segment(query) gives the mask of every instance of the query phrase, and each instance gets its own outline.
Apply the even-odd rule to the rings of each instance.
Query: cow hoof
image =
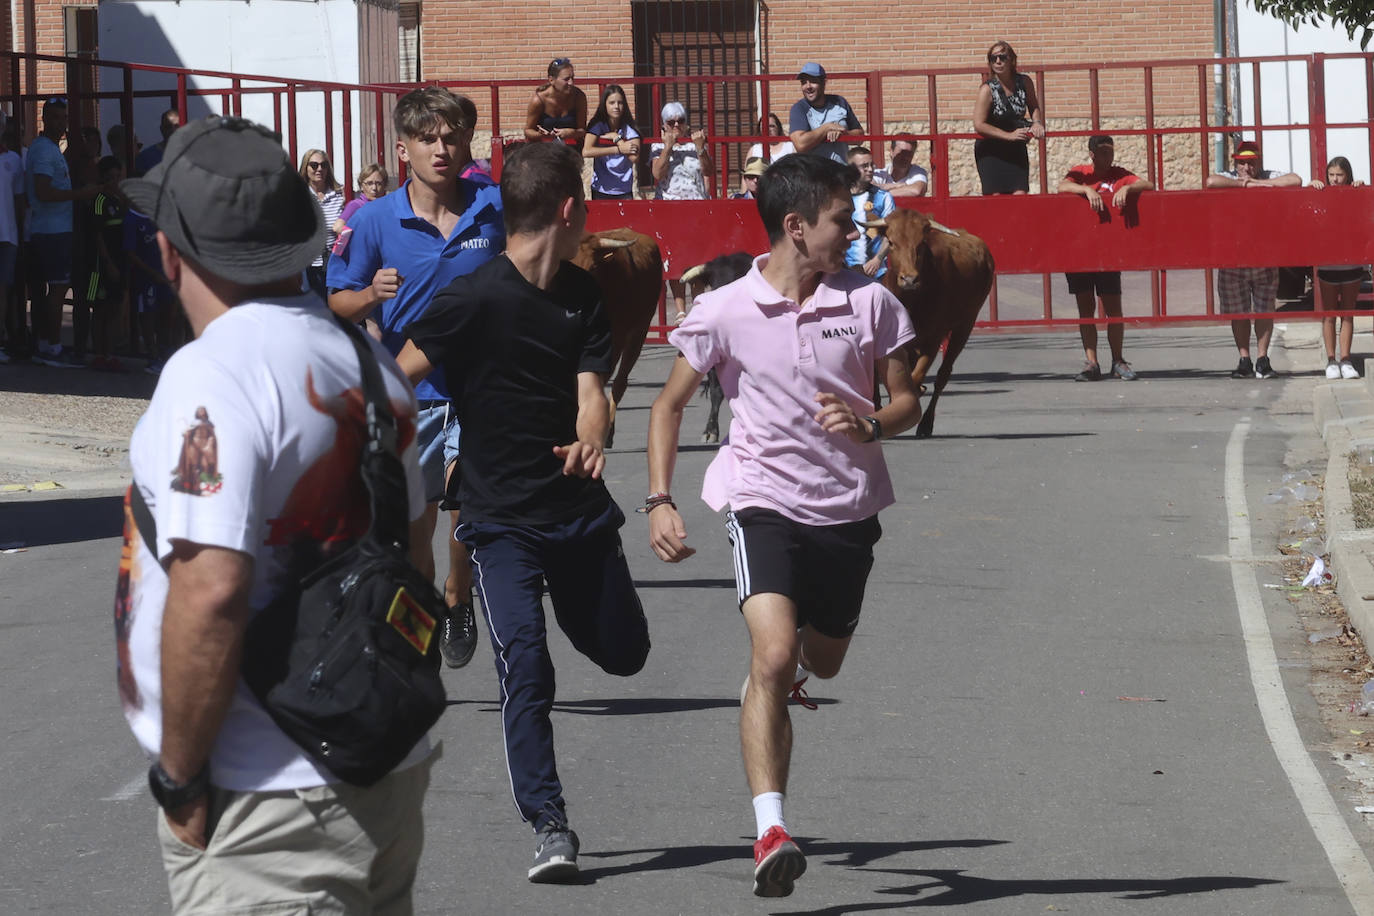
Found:
[[[707,444],[715,444],[719,442],[719,434],[717,433],[707,432],[703,434],[701,441]]]

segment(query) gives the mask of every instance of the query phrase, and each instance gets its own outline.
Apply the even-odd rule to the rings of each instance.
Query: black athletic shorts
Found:
[[[828,526],[803,525],[769,509],[749,507],[727,513],[727,531],[734,553],[738,597],[741,608],[745,600],[754,594],[777,593],[790,598],[798,608],[798,627],[808,624],[827,637],[842,639],[852,634],[859,619],[866,583],[873,564],[873,548],[883,533],[876,515],[862,521]]]
[[[1065,274],[1070,294],[1076,295],[1080,292],[1095,292],[1099,297],[1105,295],[1121,295],[1121,273],[1114,271],[1090,272],[1069,273]]]

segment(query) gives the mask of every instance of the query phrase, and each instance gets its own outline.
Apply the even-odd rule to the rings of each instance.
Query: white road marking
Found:
[[[1225,497],[1232,555],[1232,578],[1252,682],[1267,735],[1305,815],[1358,916],[1374,916],[1374,872],[1301,740],[1281,679],[1278,662],[1263,609],[1260,589],[1250,559],[1251,534],[1244,488],[1244,445],[1250,426],[1247,419],[1236,424],[1227,444],[1225,470]]]
[[[126,801],[148,792],[148,778],[146,774],[140,774],[115,792],[101,799],[103,801]]]

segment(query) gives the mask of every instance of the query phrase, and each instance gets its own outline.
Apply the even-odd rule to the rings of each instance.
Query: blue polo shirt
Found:
[[[406,343],[404,328],[426,312],[435,295],[457,277],[465,275],[503,252],[506,240],[498,185],[459,178],[463,211],[453,232],[446,240],[434,225],[415,215],[408,196],[409,180],[398,189],[358,210],[350,220],[351,235],[344,246],[336,245],[328,266],[326,285],[332,289],[361,290],[370,286],[377,269],[397,268],[402,279],[397,297],[382,302],[373,314],[381,324],[384,345],[394,356]],[[437,369],[415,386],[418,400],[449,400],[449,395],[441,371]]]

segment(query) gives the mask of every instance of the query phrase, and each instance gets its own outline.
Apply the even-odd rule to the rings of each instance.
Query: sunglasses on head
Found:
[[[549,67],[561,69],[570,65],[572,61],[566,57],[560,57],[552,60]]]
[[[989,62],[1003,62],[1011,60],[1011,55],[1004,53],[997,53],[995,54],[989,55]]]

